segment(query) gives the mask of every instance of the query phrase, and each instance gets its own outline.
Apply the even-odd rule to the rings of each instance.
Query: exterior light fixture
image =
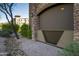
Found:
[[[64,7],[59,8],[63,11],[64,9]]]

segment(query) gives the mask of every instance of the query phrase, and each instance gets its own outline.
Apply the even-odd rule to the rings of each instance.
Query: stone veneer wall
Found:
[[[36,37],[37,33],[36,34],[37,30],[36,28],[38,27],[37,24],[37,16],[36,12],[37,6],[36,5],[38,4],[35,4],[31,3],[30,6],[30,17],[32,29],[32,40],[37,40],[37,35]]]
[[[74,10],[73,9],[73,14],[74,16],[73,15],[74,19],[74,39],[78,41],[79,41],[79,4],[77,3],[75,3],[73,8]]]

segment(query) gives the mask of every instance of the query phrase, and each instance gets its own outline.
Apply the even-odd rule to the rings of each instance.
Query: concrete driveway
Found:
[[[6,38],[0,37],[0,56],[6,56],[8,54],[6,50],[5,42]]]
[[[60,53],[58,51],[62,50],[61,49],[54,46],[49,45],[41,42],[34,41],[29,39],[21,38],[20,41],[21,41],[20,48],[29,56],[56,56]]]

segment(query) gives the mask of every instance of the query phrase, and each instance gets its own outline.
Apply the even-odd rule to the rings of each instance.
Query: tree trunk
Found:
[[[10,11],[11,15],[10,15],[12,22],[11,22],[13,30],[17,39],[19,39],[19,37],[16,31],[16,29],[14,25],[13,20],[14,20],[11,8],[10,7]]]
[[[16,29],[13,23],[13,17],[11,17],[12,21],[11,23],[13,31],[14,32],[17,39],[19,39],[19,37],[16,31]]]
[[[12,24],[12,28],[14,32],[17,39],[19,39],[19,37],[16,31],[14,24]]]

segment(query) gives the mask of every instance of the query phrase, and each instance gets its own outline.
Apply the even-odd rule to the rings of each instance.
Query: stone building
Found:
[[[21,18],[21,16],[17,15],[16,15],[14,19],[14,23],[15,23],[21,26],[23,23],[28,24],[29,24],[29,19],[27,18]]]
[[[79,38],[79,26],[78,28],[79,22],[79,4],[75,3],[38,3],[34,4],[36,3],[31,3],[29,7],[30,9],[30,23],[32,27],[32,40],[46,42],[44,43],[49,43],[59,47],[63,47],[67,45],[74,40],[78,40]]]

